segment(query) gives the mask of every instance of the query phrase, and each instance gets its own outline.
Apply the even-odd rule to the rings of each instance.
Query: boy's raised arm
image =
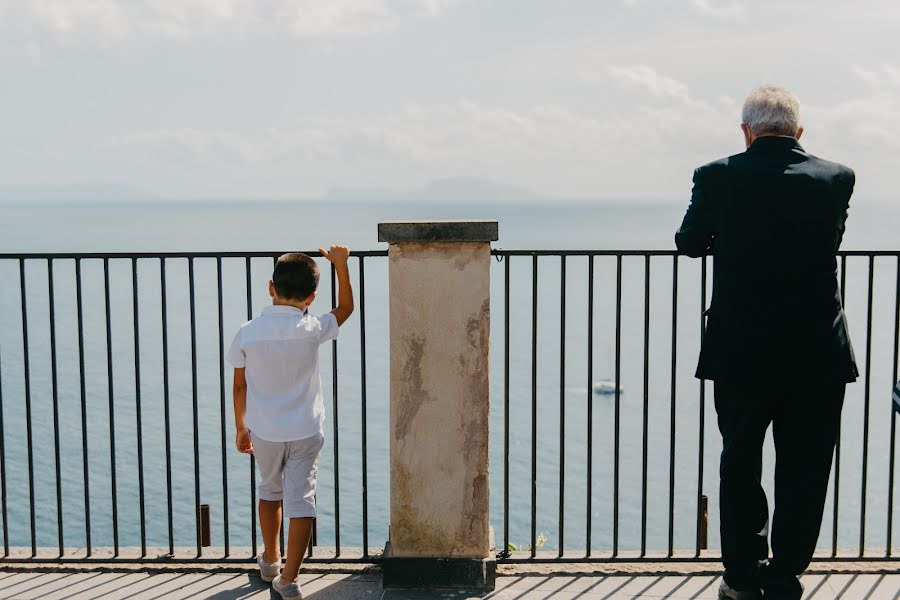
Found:
[[[354,301],[348,266],[349,250],[348,246],[332,245],[328,251],[322,248],[319,249],[320,253],[334,265],[339,288],[338,295],[338,305],[331,311],[334,315],[340,327],[350,317],[354,309]]]

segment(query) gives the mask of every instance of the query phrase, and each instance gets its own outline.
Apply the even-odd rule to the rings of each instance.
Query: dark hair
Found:
[[[278,296],[287,300],[303,301],[317,290],[320,275],[319,270],[314,260],[304,253],[287,253],[279,257],[275,265],[272,279],[274,283],[275,290]]]

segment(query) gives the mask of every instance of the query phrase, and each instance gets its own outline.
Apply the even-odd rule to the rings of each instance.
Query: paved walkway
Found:
[[[424,600],[428,599],[467,600],[478,598],[502,600],[536,600],[545,598],[559,600],[702,599],[715,599],[719,578],[707,574],[658,576],[618,574],[614,575],[579,574],[565,575],[508,575],[497,578],[497,590],[491,593],[383,591],[380,576],[376,574],[321,573],[303,575],[301,579],[305,598],[309,600]],[[0,599],[50,599],[109,600],[123,598],[144,599],[279,599],[254,573],[185,573],[169,572],[149,574],[145,572],[36,572],[0,571]],[[900,574],[847,574],[812,574],[805,577],[806,598],[816,600],[842,599],[900,600]]]

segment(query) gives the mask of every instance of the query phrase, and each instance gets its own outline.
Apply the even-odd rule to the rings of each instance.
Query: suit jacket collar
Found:
[[[788,151],[795,150],[804,151],[798,140],[791,136],[763,136],[756,138],[747,150],[748,152],[753,151]]]

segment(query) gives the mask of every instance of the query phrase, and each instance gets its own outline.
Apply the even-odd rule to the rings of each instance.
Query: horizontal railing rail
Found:
[[[4,561],[40,562],[181,560],[209,562],[250,561],[258,552],[254,462],[232,452],[225,352],[234,325],[259,310],[272,262],[281,252],[0,253],[0,486]],[[499,559],[507,562],[655,560],[686,561],[716,557],[714,528],[704,515],[707,504],[715,517],[716,434],[707,386],[692,379],[710,288],[709,258],[692,261],[672,250],[494,250],[494,407],[492,411],[492,514],[497,523]],[[843,251],[839,254],[840,280],[863,376],[848,394],[842,434],[836,449],[822,557],[830,560],[893,559],[896,415],[873,403],[885,383],[896,381],[900,335],[900,251]],[[323,361],[323,380],[330,376],[329,439],[320,475],[332,501],[321,510],[313,561],[378,561],[378,550],[370,547],[370,505],[387,514],[387,492],[370,496],[370,476],[387,479],[386,450],[373,468],[370,439],[386,443],[385,413],[387,390],[382,362],[375,373],[368,364],[387,352],[387,342],[367,330],[366,267],[387,251],[352,252],[358,303],[358,331],[345,346],[359,350],[357,358],[340,354],[334,341],[330,361]],[[382,310],[388,297],[385,261],[376,261],[376,288],[370,287],[369,310]],[[221,549],[207,550],[201,507],[209,498]],[[341,507],[348,509],[348,484],[354,516],[362,526],[342,542]],[[593,392],[604,358],[608,358],[604,396]],[[353,473],[340,474],[349,457],[340,440],[354,450]],[[335,303],[334,270],[322,282]]]
[[[496,257],[515,256],[537,256],[542,257],[551,256],[555,257],[570,256],[643,257],[647,256],[654,257],[666,256],[671,257],[688,257],[683,253],[677,250],[654,250],[624,249],[620,250],[604,249],[597,250],[585,249],[533,250],[517,249],[513,250],[497,248],[492,250],[492,254]],[[886,250],[842,250],[837,253],[837,257],[896,257],[900,251]]]
[[[202,251],[198,252],[115,252],[111,253],[97,252],[74,253],[68,252],[38,253],[0,253],[0,260],[65,259],[140,259],[159,258],[163,259],[184,258],[273,258],[277,259],[280,255],[290,252],[302,252],[314,257],[319,257],[319,250],[309,251],[287,250],[283,251],[217,252]],[[384,257],[388,255],[387,251],[352,251],[350,255],[357,258]]]

